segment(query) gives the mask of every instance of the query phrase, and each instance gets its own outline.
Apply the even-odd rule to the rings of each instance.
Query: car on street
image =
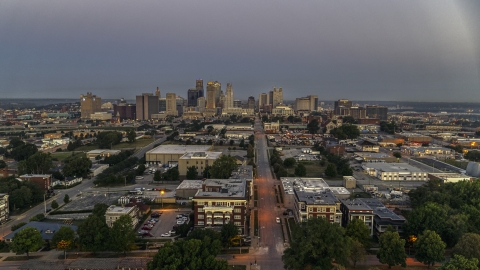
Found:
[[[278,223],[280,223],[280,218],[278,217],[276,217],[276,223],[280,224]]]
[[[161,237],[171,237],[171,233],[169,232],[161,234]]]

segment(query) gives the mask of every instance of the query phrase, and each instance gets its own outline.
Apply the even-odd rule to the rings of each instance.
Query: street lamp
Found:
[[[163,210],[163,198],[164,190],[162,190],[160,191],[161,197],[161,206]]]

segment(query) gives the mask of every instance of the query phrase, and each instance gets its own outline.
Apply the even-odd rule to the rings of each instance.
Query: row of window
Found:
[[[309,207],[308,210],[310,212],[327,212],[334,211],[334,208],[319,208]]]
[[[241,215],[234,215],[234,219],[241,219]],[[205,217],[205,215],[198,215],[198,219],[201,220],[199,219],[204,219]],[[228,218],[227,219],[231,217],[227,216],[224,218]],[[207,217],[210,219],[211,219],[211,217]]]
[[[242,213],[242,209],[240,208],[234,208],[233,212],[238,213]],[[204,212],[204,209],[203,208],[199,208],[198,207],[197,212]]]
[[[208,206],[241,206],[245,203],[241,202],[204,202],[203,205]]]
[[[326,215],[316,215],[317,218],[326,218]],[[334,219],[334,215],[330,215],[330,221],[333,221]],[[314,218],[314,215],[311,214],[307,217],[310,219]]]

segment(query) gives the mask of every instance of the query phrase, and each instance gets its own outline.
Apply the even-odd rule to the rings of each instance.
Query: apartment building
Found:
[[[366,203],[359,199],[345,199],[341,200],[341,204],[340,209],[342,213],[342,226],[345,227],[354,219],[359,219],[363,221],[366,226],[370,229],[370,235],[373,236],[374,232],[374,216],[373,209],[369,207]]]
[[[6,222],[8,220],[9,216],[9,195],[4,193],[1,193],[0,196],[0,224],[2,224]]]
[[[247,188],[245,179],[207,179],[203,182],[201,190],[200,188],[193,198],[195,221],[194,226],[202,228],[211,227],[219,227],[231,222],[239,228],[239,234],[244,234],[246,229],[247,211],[248,199]]]
[[[200,152],[190,152],[186,153],[178,159],[178,166],[180,175],[186,175],[189,167],[193,166],[197,168],[198,175],[203,175],[203,171],[207,166],[211,166],[214,162],[216,160],[222,155],[222,152],[209,152],[204,151]]]
[[[137,206],[125,207],[121,207],[113,205],[106,210],[105,216],[106,222],[109,227],[112,227],[114,222],[122,216],[124,215],[128,215],[132,218],[133,226],[134,227],[138,224],[139,220],[138,219],[138,210]]]
[[[52,185],[51,181],[52,177],[52,175],[48,174],[24,174],[26,175],[21,175],[20,178],[21,179],[24,181],[29,181],[33,182],[39,186],[42,190],[46,191],[50,189]]]
[[[341,203],[330,189],[325,189],[319,192],[313,191],[303,191],[294,189],[294,195],[295,200],[294,205],[294,215],[297,222],[302,222],[308,219],[313,218],[325,218],[332,223],[336,223],[341,224],[342,218],[342,212],[340,211],[340,207]]]

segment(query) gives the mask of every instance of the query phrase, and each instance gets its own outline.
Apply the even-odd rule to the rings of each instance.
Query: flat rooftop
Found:
[[[304,178],[286,177],[282,177],[281,180],[285,193],[291,195],[295,194],[294,190],[295,191],[314,192],[321,192],[327,190],[331,192],[336,195],[349,195],[350,193],[346,188],[342,187],[331,187],[321,178]]]
[[[372,198],[358,198],[360,199],[356,199],[362,201],[372,209],[373,209],[375,215],[379,217],[381,219],[389,219],[393,221],[405,221],[405,218],[402,217],[396,214],[392,211],[383,205],[378,199]]]
[[[201,152],[188,152],[183,155],[180,159],[215,159],[219,158],[222,154],[222,152],[207,152],[203,151]]]
[[[232,177],[231,175],[230,179],[245,179],[248,181],[252,181],[253,179],[253,166],[251,165],[246,165],[238,167],[236,170],[235,169],[232,173]]]
[[[245,198],[246,194],[246,179],[205,179],[205,185],[211,187],[213,186],[222,188],[219,192],[199,190],[193,198],[200,197],[215,197],[213,198],[221,197],[237,199]]]
[[[175,189],[179,190],[184,189],[201,189],[202,187],[203,180],[185,180],[180,183],[180,185]]]
[[[128,214],[130,210],[134,207],[124,207],[112,205],[108,208],[107,209],[106,214],[119,214],[117,213],[124,214]]]
[[[188,152],[204,152],[208,151],[211,147],[210,145],[161,145],[147,152],[147,154],[184,154]]]
[[[389,155],[384,153],[380,153],[366,152],[354,152],[354,155],[356,155],[363,158],[390,158],[393,157]]]
[[[373,209],[368,206],[363,200],[357,199],[343,199],[345,200],[341,200],[342,204],[350,210],[365,211],[372,211]]]
[[[430,173],[428,174],[436,177],[442,179],[457,178],[468,179],[468,180],[472,178],[472,177],[465,175],[457,173]]]
[[[413,166],[406,163],[366,163],[365,166],[370,169],[375,169],[384,172],[424,172],[424,171],[418,168]]]
[[[299,202],[300,201],[305,202],[305,204],[310,205],[333,205],[339,202],[340,202],[336,197],[332,191],[328,189],[319,192],[305,191],[295,190],[295,194],[297,197]]]

